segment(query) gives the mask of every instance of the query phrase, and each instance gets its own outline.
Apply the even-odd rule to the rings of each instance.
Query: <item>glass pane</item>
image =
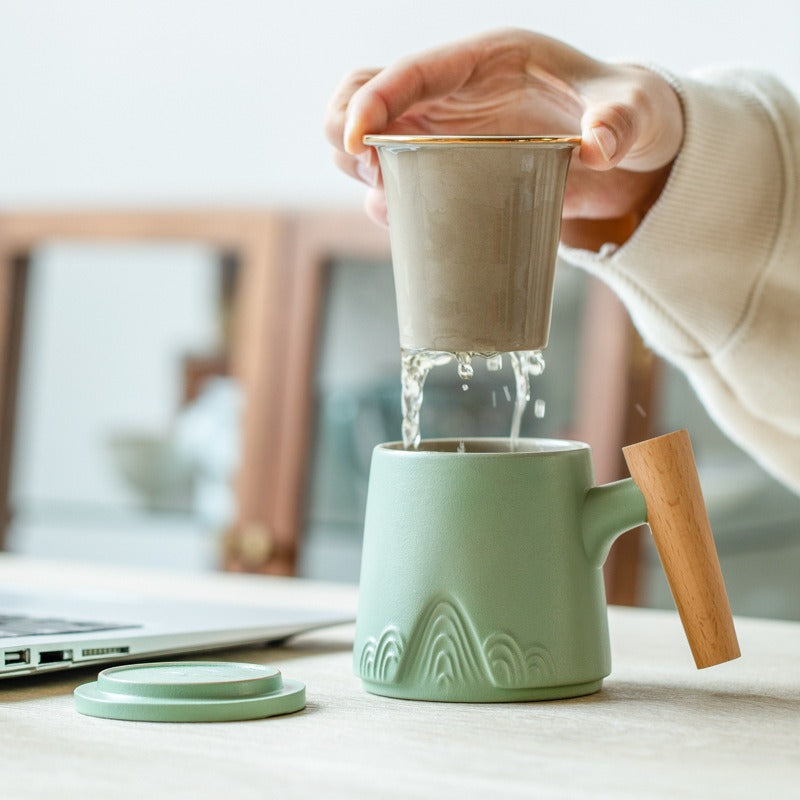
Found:
[[[184,358],[191,354],[218,352],[221,346],[218,255],[209,249],[185,244],[83,244],[55,242],[38,250],[32,259],[26,304],[10,501],[14,516],[8,539],[9,549],[31,553],[196,566],[216,558],[209,527],[196,513],[196,473],[177,452],[176,427],[184,392]]]

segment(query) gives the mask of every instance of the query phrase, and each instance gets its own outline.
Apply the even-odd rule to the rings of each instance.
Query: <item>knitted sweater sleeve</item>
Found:
[[[685,117],[685,140],[662,195],[624,247],[603,247],[598,253],[562,247],[562,257],[606,281],[624,301],[637,328],[650,347],[685,372],[704,405],[724,432],[783,482],[800,492],[800,129],[800,108],[786,89],[774,78],[755,72],[732,70],[707,72],[690,79],[670,79],[682,99]]]

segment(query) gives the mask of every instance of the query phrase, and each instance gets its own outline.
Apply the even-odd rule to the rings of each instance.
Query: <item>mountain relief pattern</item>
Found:
[[[547,685],[555,673],[552,657],[546,648],[538,643],[523,648],[510,634],[500,632],[492,633],[481,642],[474,626],[466,613],[453,600],[437,598],[420,615],[407,640],[396,626],[387,626],[377,638],[370,636],[363,648],[359,660],[361,677],[372,682],[388,684],[408,681],[440,685],[487,685],[510,689]]]

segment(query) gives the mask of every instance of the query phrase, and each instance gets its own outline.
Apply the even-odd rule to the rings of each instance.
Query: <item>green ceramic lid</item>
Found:
[[[97,681],[79,686],[74,691],[76,709],[85,715],[124,720],[167,722],[206,722],[254,719],[295,712],[305,707],[305,685],[299,682],[282,678],[280,671],[273,667],[256,664],[225,662],[186,661],[137,664],[106,669],[99,673]]]

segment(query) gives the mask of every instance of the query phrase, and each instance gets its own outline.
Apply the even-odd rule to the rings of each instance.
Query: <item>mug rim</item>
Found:
[[[363,144],[371,146],[392,145],[446,145],[459,144],[470,145],[493,144],[548,145],[576,146],[582,143],[581,137],[567,134],[543,135],[422,135],[367,134],[362,137]]]
[[[450,437],[447,438],[423,439],[417,448],[405,448],[402,441],[387,442],[376,445],[375,450],[399,454],[403,457],[412,456],[441,457],[473,457],[508,456],[526,457],[533,456],[541,457],[592,449],[589,444],[575,440],[548,438],[522,437],[517,440],[517,446],[523,445],[521,449],[510,449],[510,437]],[[456,449],[462,441],[467,447],[466,452],[460,452]],[[428,449],[424,445],[439,445],[442,449]],[[477,444],[478,449],[469,450],[470,443]],[[498,449],[480,449],[481,447],[490,448],[494,446]]]

